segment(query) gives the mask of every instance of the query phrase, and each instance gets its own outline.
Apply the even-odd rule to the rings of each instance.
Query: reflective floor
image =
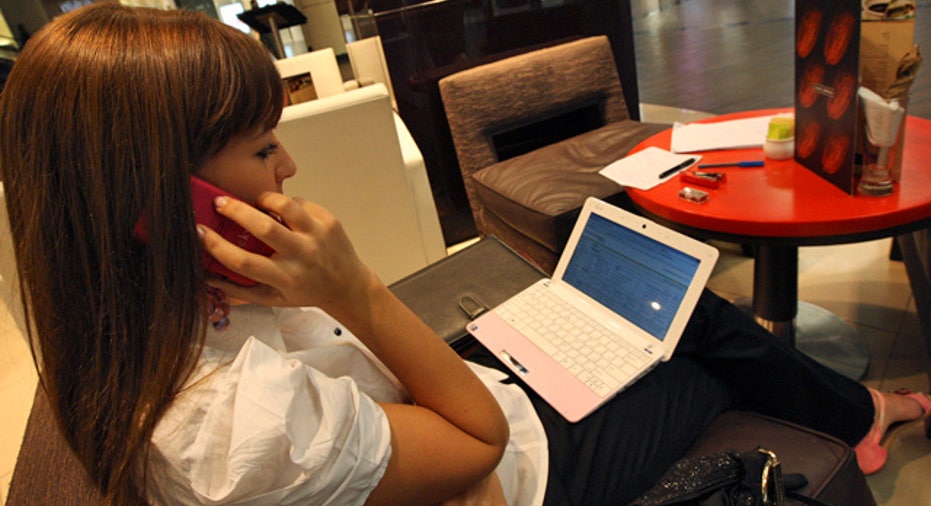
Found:
[[[633,0],[632,5],[640,98],[641,102],[694,109],[718,114],[756,108],[792,106],[794,98],[794,2],[782,0]],[[919,70],[908,106],[909,114],[931,119],[931,72],[927,67]],[[931,48],[931,0],[918,0],[915,33],[916,42],[922,49]]]

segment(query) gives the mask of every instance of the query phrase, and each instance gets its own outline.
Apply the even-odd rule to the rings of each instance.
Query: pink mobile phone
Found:
[[[265,256],[269,256],[274,253],[273,249],[258,239],[238,224],[217,213],[214,206],[214,199],[219,196],[226,196],[230,198],[236,198],[227,192],[195,176],[191,176],[191,183],[192,199],[195,217],[198,223],[208,226],[234,245],[251,252]],[[254,280],[229,270],[218,261],[205,252],[204,257],[205,270],[242,286],[252,286],[259,284]]]
[[[274,253],[273,249],[258,239],[238,224],[217,213],[214,206],[214,199],[219,196],[226,196],[230,198],[236,198],[227,192],[195,176],[190,176],[193,208],[196,222],[207,226],[235,245],[248,251],[265,256],[269,256]],[[203,255],[204,267],[208,272],[242,286],[255,286],[257,282],[227,268],[205,251]],[[133,230],[133,235],[143,243],[147,242],[148,236],[144,221],[141,217]]]

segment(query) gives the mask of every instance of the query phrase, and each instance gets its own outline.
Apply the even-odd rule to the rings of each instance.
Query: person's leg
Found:
[[[650,488],[675,461],[680,458],[718,413],[733,407],[733,396],[726,384],[703,367],[688,359],[674,359],[662,364],[600,408],[577,423],[569,423],[523,383],[517,382],[528,394],[543,424],[547,435],[550,458],[546,503],[559,506],[576,505],[626,504]],[[509,372],[489,352],[481,349],[468,359]]]
[[[857,382],[836,373],[799,352],[761,327],[734,305],[705,290],[678,346],[676,354],[693,358],[721,377],[738,392],[741,407],[754,410],[828,433],[854,446],[867,434],[873,422],[874,410],[872,399],[867,389]]]

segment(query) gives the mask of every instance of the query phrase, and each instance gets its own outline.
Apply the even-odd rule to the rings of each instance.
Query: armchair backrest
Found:
[[[310,73],[313,82],[317,97],[322,98],[346,92],[343,81],[335,54],[332,48],[327,48],[298,55],[293,57],[276,60],[275,65],[282,78],[286,78]]]
[[[25,323],[19,290],[19,285],[13,248],[13,243],[5,200],[6,200],[3,184],[0,182],[0,299],[5,305],[22,336],[26,337]],[[0,327],[0,331],[6,331],[6,329]]]
[[[429,239],[422,234],[411,184],[408,177],[388,92],[382,84],[375,84],[337,95],[286,107],[277,128],[277,136],[297,164],[297,175],[285,181],[284,189],[287,194],[301,196],[322,205],[340,219],[361,259],[375,271],[385,283],[390,283],[418,270],[436,259],[427,243]]]
[[[931,228],[924,228],[898,236],[897,239],[912,292],[919,319],[919,323],[926,340],[929,357],[931,357]]]
[[[606,36],[595,36],[518,55],[456,73],[439,80],[439,87],[467,193],[470,201],[474,201],[471,174],[499,161],[494,139],[497,134],[586,107],[597,106],[603,125],[630,118],[627,109],[609,41]]]
[[[380,36],[376,35],[345,44],[355,78],[364,84],[375,83],[381,83],[385,85],[391,98],[393,107],[396,111],[397,106],[389,71]]]

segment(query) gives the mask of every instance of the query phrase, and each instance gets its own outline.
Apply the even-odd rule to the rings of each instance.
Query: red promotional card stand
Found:
[[[795,82],[796,147],[795,156],[797,161],[847,193],[856,194],[857,158],[863,149],[864,125],[858,102],[858,87],[862,84],[886,98],[898,98],[903,107],[907,101],[907,88],[904,97],[895,96],[890,87],[903,57],[911,50],[914,37],[914,11],[897,19],[878,17],[873,20],[869,11],[864,11],[864,0],[796,0]],[[899,157],[893,152],[893,177],[898,180]]]

